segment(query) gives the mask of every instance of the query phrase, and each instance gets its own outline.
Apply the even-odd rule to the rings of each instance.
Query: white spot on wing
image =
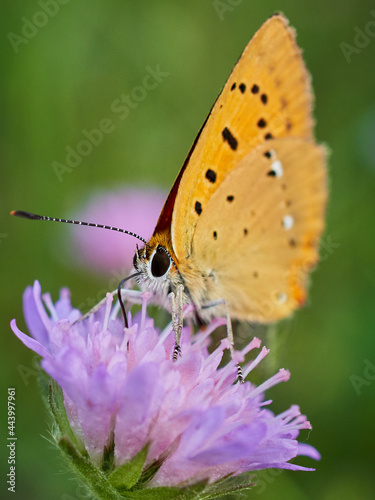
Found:
[[[286,230],[289,230],[293,227],[294,223],[294,218],[290,215],[285,215],[283,218],[282,222],[283,226]]]
[[[280,304],[281,303],[285,303],[287,300],[287,295],[284,293],[278,293],[277,298]]]
[[[271,168],[273,172],[274,170],[276,177],[280,178],[281,176],[282,178],[283,172],[284,174],[283,169],[281,161],[277,160],[276,160],[272,163]]]

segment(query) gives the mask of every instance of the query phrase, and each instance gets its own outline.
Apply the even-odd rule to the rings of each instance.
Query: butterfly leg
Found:
[[[231,349],[230,347],[231,355],[233,361],[235,357],[234,354],[234,341],[232,325],[229,312],[229,307],[227,302],[224,298],[216,301],[205,304],[201,309],[207,309],[211,307],[215,307],[219,305],[225,305],[226,311],[227,333],[227,337],[230,343]],[[240,383],[244,383],[244,381],[242,369],[239,363],[236,364],[237,370],[237,379]]]
[[[181,348],[180,344],[181,334],[183,323],[183,285],[178,285],[176,289],[176,294],[172,291],[169,296],[171,301],[172,317],[172,322],[173,328],[175,335],[175,344],[173,354],[173,361],[176,361],[181,354]]]
[[[234,358],[234,341],[232,325],[230,316],[229,311],[228,303],[224,299],[224,303],[226,307],[227,329],[227,337],[230,342],[231,346],[231,356],[233,360]],[[239,363],[236,364],[237,370],[237,379],[239,383],[243,384],[244,382],[243,374],[242,369]]]

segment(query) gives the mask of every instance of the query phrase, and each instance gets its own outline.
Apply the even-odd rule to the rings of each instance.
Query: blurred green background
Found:
[[[14,385],[17,390],[17,493],[10,495],[6,489],[6,443],[1,442],[1,498],[56,499],[85,498],[47,440],[48,424],[34,374],[33,355],[10,333],[9,320],[15,317],[23,329],[21,298],[24,288],[38,277],[44,291],[50,291],[55,300],[61,285],[70,287],[75,305],[105,286],[109,280],[72,267],[63,242],[71,234],[67,226],[29,222],[8,216],[10,209],[22,209],[64,218],[95,189],[106,187],[157,185],[168,191],[198,130],[243,48],[265,19],[275,11],[283,11],[296,29],[307,66],[312,74],[316,99],[317,139],[328,144],[332,152],[330,160],[330,198],[322,250],[323,259],[313,277],[308,306],[294,316],[280,342],[275,366],[291,369],[291,381],[272,390],[276,409],[282,410],[297,402],[313,424],[313,431],[301,437],[318,448],[323,456],[315,472],[268,472],[260,476],[260,485],[247,496],[271,499],[375,499],[375,431],[374,239],[375,200],[375,3],[366,0],[304,1],[292,0],[264,1],[214,0],[125,2],[120,0],[67,2],[24,44],[8,33],[21,36],[25,18],[43,25],[42,7],[34,1],[21,0],[3,5],[1,20],[1,183],[1,338],[1,409],[5,410],[6,388]],[[112,118],[115,127],[81,164],[59,180],[51,165],[55,161],[65,163],[66,145],[74,147],[83,138],[81,130],[96,128],[102,118]],[[122,121],[111,110],[112,101],[141,83],[148,66],[157,67],[170,74]],[[355,39],[357,29],[367,29],[370,36]],[[311,467],[313,461],[300,458],[297,462]],[[1,414],[1,429],[6,429],[5,413]]]

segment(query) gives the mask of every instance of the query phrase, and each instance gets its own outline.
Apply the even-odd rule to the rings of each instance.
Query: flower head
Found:
[[[208,347],[210,332],[226,321],[216,318],[206,330],[193,335],[189,327],[184,327],[182,334],[182,357],[173,363],[174,334],[170,325],[160,333],[146,313],[147,294],[143,295],[143,309],[130,320],[129,329],[124,329],[121,319],[117,317],[118,307],[112,305],[112,295],[108,293],[105,306],[80,322],[81,313],[71,307],[68,289],[62,290],[58,301],[54,305],[49,294],[44,294],[42,302],[40,284],[36,282],[25,290],[24,309],[26,322],[32,337],[21,332],[13,319],[11,325],[14,332],[24,344],[42,357],[41,366],[62,388],[65,408],[72,431],[83,445],[85,452],[95,466],[102,470],[108,448],[112,450],[112,472],[144,452],[142,464],[143,487],[184,486],[203,481],[211,484],[229,475],[233,477],[244,472],[269,468],[280,468],[296,470],[312,470],[288,462],[298,455],[307,455],[318,460],[319,453],[309,445],[298,443],[297,438],[301,429],[311,429],[310,424],[296,405],[276,416],[268,407],[271,402],[264,399],[265,390],[289,378],[289,372],[283,369],[258,387],[248,382],[234,385],[236,373],[234,360],[220,368],[223,352],[229,345],[226,339],[210,354]],[[247,376],[267,354],[268,350],[263,347],[254,359],[242,369]],[[238,356],[242,356],[260,347],[260,341],[254,338]]]

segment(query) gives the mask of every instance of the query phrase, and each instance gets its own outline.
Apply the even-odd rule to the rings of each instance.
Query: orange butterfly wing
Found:
[[[232,316],[257,321],[272,321],[286,316],[304,303],[308,273],[317,260],[319,239],[324,225],[324,215],[327,193],[326,184],[325,151],[316,145],[313,138],[312,97],[310,80],[292,30],[284,16],[276,14],[266,21],[246,47],[198,135],[168,197],[149,245],[150,250],[160,243],[171,253],[199,310],[205,302],[224,298],[228,302]]]
[[[311,117],[312,97],[310,85],[310,79],[295,41],[294,31],[288,27],[288,21],[281,15],[275,15],[266,21],[250,41],[232,72],[206,122],[178,178],[160,217],[156,229],[157,233],[168,218],[171,225],[171,240],[174,253],[178,261],[185,259],[191,254],[193,236],[197,222],[208,201],[226,177],[252,148],[268,139],[289,136],[312,138],[313,121]]]

